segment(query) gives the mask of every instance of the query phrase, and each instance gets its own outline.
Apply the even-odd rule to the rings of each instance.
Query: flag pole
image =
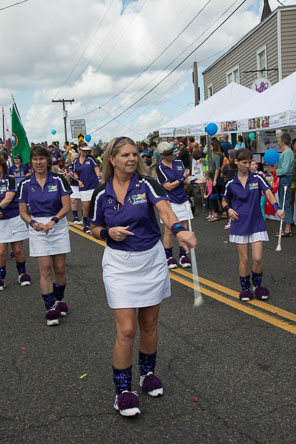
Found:
[[[5,136],[4,121],[4,108],[2,105],[2,119],[3,135],[3,143],[5,143]]]

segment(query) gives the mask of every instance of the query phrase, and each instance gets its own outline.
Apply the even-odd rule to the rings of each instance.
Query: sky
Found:
[[[192,79],[192,67],[195,60],[198,64],[201,96],[203,100],[202,71],[260,22],[264,0],[247,0],[207,41],[203,42],[216,27],[220,24],[241,4],[242,0],[65,0],[27,0],[10,8],[6,7],[23,0],[0,0],[0,24],[2,32],[0,105],[4,107],[7,120],[14,95],[29,141],[36,142],[58,140],[64,142],[64,125],[62,103],[52,103],[52,99],[74,99],[73,104],[67,103],[68,119],[68,140],[73,140],[71,134],[69,120],[85,119],[87,132],[91,137],[92,142],[105,141],[123,135],[136,140],[144,140],[148,134],[194,105],[194,93]],[[269,0],[272,11],[280,6],[278,0]],[[296,4],[295,0],[280,0],[285,5]],[[52,130],[56,130],[56,136],[51,135]]]

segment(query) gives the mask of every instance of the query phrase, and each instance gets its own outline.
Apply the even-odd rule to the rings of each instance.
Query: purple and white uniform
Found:
[[[9,168],[8,174],[10,175],[14,175],[16,184],[16,187],[22,181],[29,172],[29,168],[28,165],[22,165],[22,164],[17,167],[18,166],[14,165],[10,167]]]
[[[0,220],[0,243],[8,243],[12,242],[21,241],[28,238],[27,226],[26,225],[19,215],[18,200],[14,197],[10,204],[4,209],[0,210],[3,216]],[[0,206],[2,201],[6,196],[6,192],[11,192],[16,193],[16,188],[15,179],[7,176],[8,175],[4,175],[0,183]],[[13,231],[17,231],[17,233],[13,234]]]
[[[98,167],[98,163],[94,159],[92,156],[87,156],[82,164],[79,162],[79,157],[74,160],[73,165],[73,172],[77,172],[79,180],[83,183],[84,187],[79,189],[82,201],[90,201],[93,192],[98,185],[98,178],[94,168]]]
[[[154,212],[154,205],[163,200],[168,200],[167,194],[154,179],[134,173],[127,191],[123,205],[118,202],[112,184],[113,176],[103,185],[99,186],[93,194],[90,207],[89,217],[93,225],[111,228],[117,226],[129,226],[128,231],[134,232],[134,236],[127,236],[125,240],[118,242],[108,238],[103,259],[103,277],[110,308],[127,308],[151,306],[160,303],[162,299],[170,296],[170,284],[164,249],[160,241],[161,235]]]
[[[67,167],[67,171],[69,175],[70,173],[70,186],[72,191],[71,198],[72,199],[80,199],[80,193],[78,184],[78,180],[74,179],[73,172],[73,164],[71,164]]]
[[[186,208],[185,203],[188,202],[188,197],[184,187],[184,183],[180,183],[176,188],[171,191],[166,190],[168,196],[171,202],[172,209],[180,221],[188,220],[188,218],[193,219],[191,208],[189,212],[189,216]],[[158,182],[163,186],[167,183],[170,183],[181,179],[185,172],[185,168],[181,160],[172,160],[172,168],[165,165],[161,162],[156,168],[157,178]]]
[[[54,148],[54,151],[49,151],[49,153],[51,157],[52,161],[52,165],[54,166],[58,165],[58,163],[62,156],[61,152],[58,150],[60,149]]]
[[[61,175],[48,172],[46,181],[42,190],[40,185],[36,179],[34,174],[29,178],[22,181],[18,188],[17,195],[19,201],[27,204],[33,219],[41,223],[46,224],[62,209],[62,202],[61,198],[65,195],[73,193],[66,179]],[[47,235],[42,231],[38,232],[29,228],[30,256],[48,256],[70,252],[70,245],[68,225],[66,217],[64,217],[51,229]]]
[[[223,197],[229,201],[232,209],[238,213],[239,220],[235,221],[232,219],[230,229],[230,242],[241,243],[249,243],[268,240],[265,221],[264,221],[260,205],[261,191],[265,194],[267,190],[271,188],[260,174],[253,174],[250,170],[245,187],[245,189],[236,174],[232,180],[228,181],[225,188],[225,192]]]

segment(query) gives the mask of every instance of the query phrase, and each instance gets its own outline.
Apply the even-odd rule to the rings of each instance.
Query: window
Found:
[[[213,83],[209,84],[207,90],[208,88],[208,98],[212,96],[213,96],[213,84],[211,84]]]
[[[256,51],[257,65],[257,76],[258,78],[263,77],[267,77],[267,62],[266,45],[263,46]]]
[[[226,72],[226,81],[227,85],[232,82],[240,83],[239,69],[239,65],[238,65],[234,67],[233,68]]]

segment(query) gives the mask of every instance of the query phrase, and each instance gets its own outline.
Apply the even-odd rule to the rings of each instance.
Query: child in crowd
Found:
[[[249,267],[249,244],[251,244],[253,264],[252,265],[252,278],[255,297],[260,300],[267,300],[269,296],[269,290],[261,286],[263,269],[262,258],[263,242],[268,240],[268,236],[264,219],[263,220],[260,205],[260,198],[261,192],[264,192],[271,203],[275,211],[280,218],[284,219],[284,211],[280,209],[275,197],[271,192],[271,188],[260,174],[254,174],[249,170],[252,159],[252,154],[248,149],[243,148],[236,151],[235,162],[237,172],[233,179],[229,181],[226,185],[222,203],[224,210],[227,210],[231,221],[229,241],[237,244],[239,259],[239,265],[240,281],[242,290],[239,296],[241,301],[250,301],[254,297],[251,289]]]
[[[206,219],[208,220],[212,220],[214,216],[214,207],[213,202],[210,198],[213,188],[213,184],[210,171],[206,171],[204,174],[206,179],[206,184],[204,196],[203,195],[205,202],[205,207],[209,212],[209,213]]]
[[[258,165],[256,161],[254,160],[252,160],[250,166],[250,171],[254,174],[258,174],[265,178],[265,174],[261,171],[258,170]],[[264,192],[261,193],[260,204],[261,210],[264,220],[266,219],[265,209],[266,197],[264,193]]]

